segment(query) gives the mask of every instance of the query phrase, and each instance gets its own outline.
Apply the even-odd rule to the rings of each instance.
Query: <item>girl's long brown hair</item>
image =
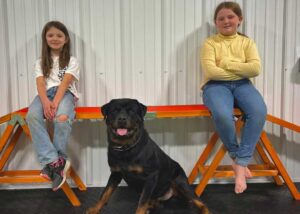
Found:
[[[70,37],[67,29],[64,24],[58,21],[49,21],[44,27],[42,33],[42,43],[41,64],[41,68],[43,72],[44,77],[47,78],[49,77],[51,70],[53,67],[53,60],[51,56],[51,49],[48,45],[46,39],[46,34],[51,27],[57,28],[59,30],[63,32],[66,38],[66,42],[63,47],[60,53],[59,58],[59,69],[63,69],[68,66],[70,59],[70,51],[71,47],[70,42]]]
[[[217,15],[221,9],[225,8],[228,9],[232,10],[239,18],[242,18],[243,16],[242,11],[239,4],[235,2],[229,1],[224,1],[226,2],[222,2],[216,7],[214,15],[214,22],[216,22],[217,16]],[[247,37],[246,35],[240,32],[236,32],[240,35]]]

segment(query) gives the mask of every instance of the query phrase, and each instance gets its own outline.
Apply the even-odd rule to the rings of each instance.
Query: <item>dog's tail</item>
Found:
[[[206,205],[199,200],[197,199],[193,199],[193,202],[196,207],[199,208],[200,211],[199,214],[210,214],[209,210]]]

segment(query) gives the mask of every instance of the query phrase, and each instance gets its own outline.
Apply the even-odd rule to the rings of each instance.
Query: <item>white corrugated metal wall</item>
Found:
[[[81,62],[81,77],[79,85],[81,96],[78,106],[99,106],[113,98],[122,97],[136,98],[147,105],[188,104],[202,103],[201,92],[199,86],[202,79],[198,53],[202,42],[205,38],[215,32],[213,20],[214,8],[221,0],[43,0],[0,0],[0,100],[0,116],[27,106],[36,94],[33,66],[35,59],[39,57],[41,44],[40,36],[43,25],[50,20],[61,20],[68,28],[71,35],[73,53]],[[263,70],[261,75],[254,80],[255,84],[263,95],[267,104],[268,113],[300,125],[300,114],[297,110],[300,103],[299,95],[300,73],[299,69],[300,41],[299,33],[300,27],[300,2],[296,0],[239,0],[245,18],[240,30],[256,41],[263,63]],[[146,126],[150,134],[165,151],[181,164],[188,174],[206,143],[213,126],[209,119],[196,118],[192,119],[146,120]],[[84,181],[91,186],[105,186],[109,173],[106,161],[106,136],[104,122],[96,121],[75,122],[70,145],[70,155],[74,166]],[[300,135],[268,123],[265,128],[294,181],[300,181],[299,161],[300,163]],[[24,137],[16,150],[10,163],[7,167],[11,169],[20,168],[24,169],[40,167],[29,142]],[[1,134],[6,126],[0,126]]]

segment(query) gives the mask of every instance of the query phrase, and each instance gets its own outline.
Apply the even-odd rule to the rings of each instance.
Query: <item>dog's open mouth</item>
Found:
[[[131,135],[134,131],[133,129],[121,128],[116,128],[118,129],[113,129],[115,134],[119,136],[127,136]]]
[[[121,136],[123,136],[127,135],[128,131],[128,129],[121,128],[117,128],[119,129],[116,129],[116,133]]]

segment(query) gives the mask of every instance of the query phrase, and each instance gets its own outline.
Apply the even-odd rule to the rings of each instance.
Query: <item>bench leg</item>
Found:
[[[270,141],[269,140],[265,131],[263,131],[261,135],[261,140],[266,149],[266,150],[270,156],[283,179],[287,185],[291,193],[295,200],[300,200],[300,194],[297,188],[291,179],[289,175],[278,156]]]
[[[210,139],[204,150],[201,154],[197,162],[194,166],[189,176],[188,175],[188,180],[189,184],[192,184],[195,180],[199,173],[203,174],[202,173],[202,171],[200,169],[204,167],[204,164],[207,160],[217,142],[218,138],[219,138],[217,133],[215,132]]]
[[[61,187],[65,194],[68,198],[74,207],[75,206],[80,206],[81,204],[79,200],[75,194],[73,190],[72,190],[67,182],[66,182],[61,186],[63,187]]]
[[[3,134],[0,139],[0,153],[1,153],[5,146],[8,142],[10,137],[12,134],[15,127],[15,123],[14,125],[10,125],[10,123],[6,128]]]
[[[81,191],[86,191],[86,189],[87,189],[85,185],[82,181],[81,179],[77,174],[71,166],[70,171],[70,176]]]
[[[21,126],[18,125],[16,130],[13,134],[10,141],[6,141],[4,145],[4,146],[6,145],[7,146],[3,152],[3,153],[0,160],[0,171],[2,171],[8,160],[16,145],[18,140],[20,137],[22,133],[22,129]],[[1,155],[1,150],[0,153]]]
[[[269,166],[271,166],[276,168],[273,163],[272,164],[268,157],[261,144],[259,142],[256,146],[256,150],[257,150],[263,162]],[[276,184],[279,185],[283,185],[283,183],[280,177],[278,176],[280,175],[275,175],[277,176],[273,176],[273,178]]]
[[[207,185],[210,178],[213,177],[213,174],[221,161],[226,153],[227,150],[226,149],[224,145],[222,144],[220,148],[216,154],[212,162],[208,168],[205,172],[200,182],[197,186],[195,190],[196,195],[199,197],[202,193]]]

